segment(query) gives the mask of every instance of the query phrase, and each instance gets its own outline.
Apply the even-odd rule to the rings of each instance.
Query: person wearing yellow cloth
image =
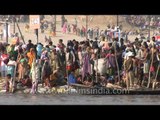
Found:
[[[35,58],[36,58],[36,54],[34,48],[32,48],[31,47],[30,52],[27,53],[27,55],[29,59],[28,63],[30,66],[31,67],[32,67],[32,63]]]
[[[18,61],[18,70],[19,76],[18,77],[20,82],[24,77],[26,72],[27,64],[27,60],[25,56],[24,55],[20,55],[20,57]]]

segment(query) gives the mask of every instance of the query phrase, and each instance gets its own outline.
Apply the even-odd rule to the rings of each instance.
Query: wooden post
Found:
[[[152,89],[154,90],[155,89],[155,85],[157,81],[158,73],[160,68],[160,64],[159,62],[158,67],[156,73],[155,79],[152,85]]]
[[[64,22],[65,20],[65,16],[63,14],[61,17],[61,28],[63,28]]]
[[[56,33],[56,15],[54,15],[54,21],[55,31]]]
[[[13,33],[15,33],[15,19],[16,19],[14,15],[13,20]]]
[[[119,21],[119,16],[117,14],[117,25],[118,29],[117,27],[118,39],[119,44],[121,47],[120,38],[120,34]]]
[[[6,27],[5,25],[6,29],[6,41],[8,44],[8,21],[6,19]]]
[[[119,22],[119,16],[117,14],[117,27],[119,24],[118,25]]]
[[[153,47],[152,45],[151,52],[151,64],[149,66],[149,75],[147,88],[151,87],[150,86],[151,78],[151,73],[150,68],[151,68],[153,64],[153,60],[154,54]]]
[[[16,78],[17,66],[17,61],[14,69],[14,71],[13,82],[12,80],[13,84],[12,82],[13,86],[11,93],[12,91],[12,93],[15,92],[16,88],[17,87],[15,81],[16,83]]]
[[[38,43],[38,29],[35,29],[35,33],[37,37],[37,45]]]
[[[98,50],[96,53],[96,84],[98,81]]]
[[[16,20],[15,20],[17,27],[19,31],[24,44],[25,44],[25,42],[22,34],[18,24]]]
[[[120,83],[120,72],[118,62],[117,58],[117,54],[116,45],[114,45],[115,57],[116,63],[118,74],[118,79]]]
[[[148,36],[149,38],[147,39],[150,39],[150,26],[151,20],[151,16],[149,14],[149,31]]]
[[[153,53],[154,55],[153,51],[154,52],[152,48],[154,47],[152,45],[151,52],[151,64],[149,66],[149,75],[147,88],[151,87],[150,86],[151,78],[151,73],[150,68],[153,64]],[[151,20],[151,16],[149,14],[149,40],[150,38],[150,26]]]
[[[88,30],[88,15],[86,15],[86,41],[88,38],[87,32]]]
[[[51,35],[56,36],[56,15],[53,16],[54,22],[52,28],[51,26],[53,34]]]
[[[65,68],[66,72],[67,82],[68,90],[69,88],[69,82],[68,81],[69,77],[67,67],[67,61],[66,52],[65,54]]]

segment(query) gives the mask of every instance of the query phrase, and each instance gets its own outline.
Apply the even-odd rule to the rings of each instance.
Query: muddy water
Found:
[[[160,100],[159,102],[160,96],[154,95],[75,95],[77,94],[71,95],[64,94],[58,95],[49,95],[39,94],[35,95],[29,94],[19,94],[21,93],[11,94],[1,93],[0,96],[0,105],[160,105]]]

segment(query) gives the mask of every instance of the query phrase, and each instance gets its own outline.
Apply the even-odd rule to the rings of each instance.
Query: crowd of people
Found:
[[[115,25],[108,25],[106,29],[104,30],[99,28],[98,26],[94,28],[90,28],[86,29],[86,27],[82,25],[80,29],[79,25],[78,27],[76,23],[71,25],[71,24],[67,22],[67,20],[63,23],[62,27],[63,25],[62,29],[62,33],[66,34],[70,34],[70,33],[74,34],[83,38],[87,38],[86,37],[92,40],[92,39],[96,38],[101,39],[103,37],[105,37],[105,39],[109,39],[110,40],[115,37],[118,37],[119,32],[125,40],[126,39],[129,32],[125,31],[124,32],[120,31],[122,32],[119,31],[122,30],[122,25],[121,25],[118,27]],[[116,29],[118,28],[118,30]]]
[[[0,15],[0,20],[4,22],[7,20],[8,20],[8,22],[12,23],[14,19],[15,18],[16,18],[17,22],[21,22],[22,23],[30,21],[29,20],[29,15]]]
[[[127,17],[126,15],[126,20],[129,24],[139,27],[143,29],[145,29],[149,28],[149,22],[150,24],[151,29],[152,28],[159,29],[160,25],[160,17],[158,15],[156,16],[157,15],[151,16],[152,15],[148,16],[150,15],[143,16],[145,15],[141,16],[143,15],[128,15]]]
[[[78,22],[76,18],[75,17],[74,23],[70,23],[64,16],[65,15],[62,15],[61,22],[62,33],[65,34],[73,34],[79,36],[83,38],[86,38],[87,35],[87,38],[92,39],[96,37],[99,38],[103,36],[105,36],[106,39],[111,39],[116,36],[115,32],[120,32],[118,31],[117,30],[117,26],[115,25],[108,25],[104,30],[99,28],[98,26],[93,28],[92,27],[87,29],[86,30],[86,26],[80,25],[78,25]],[[55,37],[56,35],[56,26],[53,21],[51,22],[48,21],[44,18],[46,17],[41,17],[40,27],[41,31],[41,33],[43,33],[47,31],[48,32],[50,37]],[[132,32],[134,31],[121,31],[122,29],[122,25],[120,25],[119,28],[119,30],[122,32],[120,33],[124,39],[127,39],[127,36],[130,34],[137,34],[141,33],[137,31]],[[26,32],[29,32],[29,28],[30,28],[28,24],[26,24],[25,29]]]
[[[20,43],[17,36],[17,41],[11,44],[0,43],[0,64],[1,76],[2,78],[7,77],[6,82],[6,89],[8,92],[9,88],[10,81],[15,81],[15,84],[20,82],[22,86],[26,86],[33,89],[32,90],[33,93],[37,92],[38,84],[42,84],[43,87],[51,88],[55,86],[59,86],[67,84],[69,85],[74,83],[83,84],[88,86],[92,86],[96,85],[105,86],[109,83],[122,85],[128,89],[135,87],[148,86],[145,84],[150,78],[151,82],[156,79],[156,80],[160,80],[159,68],[160,54],[160,50],[159,43],[156,42],[155,37],[152,37],[152,39],[147,41],[143,41],[136,38],[134,42],[127,40],[125,43],[122,37],[119,45],[118,38],[113,38],[111,41],[103,37],[101,41],[96,38],[92,40],[89,39],[79,42],[74,39],[72,40],[68,40],[67,45],[64,45],[62,39],[60,39],[58,45],[54,45],[51,40],[46,46],[40,43],[34,45],[30,39],[27,44]],[[101,67],[99,62],[100,59],[103,59],[103,63]],[[104,71],[97,70],[99,66]]]
[[[64,18],[63,19],[61,27],[64,34],[72,32],[77,35],[82,37],[83,41],[72,40],[68,40],[66,45],[64,44],[62,39],[59,39],[58,45],[54,44],[52,40],[46,40],[47,44],[45,45],[41,43],[33,44],[32,40],[28,40],[28,44],[21,43],[17,34],[13,35],[14,40],[11,44],[5,43],[0,43],[0,72],[1,78],[5,78],[6,82],[5,86],[8,93],[12,84],[16,89],[17,83],[23,87],[31,88],[31,93],[36,93],[38,89],[38,85],[40,84],[44,87],[51,88],[56,86],[67,85],[65,84],[71,85],[76,83],[81,84],[88,86],[107,86],[107,84],[119,85],[120,86],[127,89],[137,88],[145,86],[146,87],[150,87],[150,83],[160,80],[160,69],[159,71],[160,63],[160,46],[158,41],[154,35],[151,39],[143,40],[138,37],[133,40],[129,40],[128,37],[129,32],[122,31],[120,27],[108,25],[105,30],[100,30],[98,27],[94,29],[90,27],[87,31],[82,25],[82,29],[78,29],[76,20],[72,26],[72,28]],[[43,29],[41,30],[47,29],[47,23],[43,24]],[[53,24],[52,29],[53,31],[54,26]]]

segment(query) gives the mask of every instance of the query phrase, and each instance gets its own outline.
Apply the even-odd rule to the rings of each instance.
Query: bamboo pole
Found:
[[[66,55],[68,54],[65,54],[65,65],[66,69],[65,67],[66,72],[67,82],[68,90],[69,88],[69,82],[68,81],[69,77],[67,67],[67,59]]]
[[[15,33],[15,21],[16,17],[14,15],[13,20],[13,33]]]
[[[117,14],[117,27],[119,24],[119,16]]]
[[[8,44],[8,21],[7,19],[5,24],[6,26],[5,25],[6,28],[6,41]]]
[[[118,63],[117,56],[116,43],[114,46],[115,56],[116,64],[118,72],[118,79],[120,82],[120,74],[119,67]]]
[[[18,59],[17,61],[19,54],[18,52],[18,55],[16,59],[16,64],[14,70],[13,83],[12,82],[13,86],[12,91],[10,92],[14,93],[17,87],[16,82],[15,84],[16,79],[16,75],[18,63]]]
[[[150,39],[150,34],[151,26],[150,28],[151,20],[151,16],[149,14],[149,34],[148,38]]]
[[[56,23],[57,23],[56,19],[56,15],[54,15],[54,22],[55,32],[54,30],[55,34],[56,36]]]
[[[98,52],[97,50],[96,57],[96,84],[98,81]]]
[[[153,64],[153,52],[154,52],[152,48],[151,51],[151,63],[149,67],[149,75],[147,88],[149,88],[151,80],[151,73],[150,69]]]
[[[158,67],[156,73],[156,75],[154,81],[152,85],[152,89],[154,90],[155,89],[155,85],[157,81],[158,73],[160,68],[160,64],[159,62]]]
[[[86,15],[86,41],[88,38],[87,32],[88,30],[88,15]]]
[[[152,52],[151,55],[152,53],[151,59],[151,63],[149,67],[149,75],[147,88],[149,88],[149,87],[151,80],[150,81],[151,77],[150,67],[152,66],[153,62],[153,50],[150,52]],[[151,16],[149,14],[149,40],[150,38],[150,26],[151,20]]]
[[[37,45],[38,43],[38,29],[34,29],[35,31],[36,36],[37,40]]]
[[[25,42],[22,34],[18,24],[16,20],[15,20],[17,27],[19,31],[24,44],[25,44]]]

